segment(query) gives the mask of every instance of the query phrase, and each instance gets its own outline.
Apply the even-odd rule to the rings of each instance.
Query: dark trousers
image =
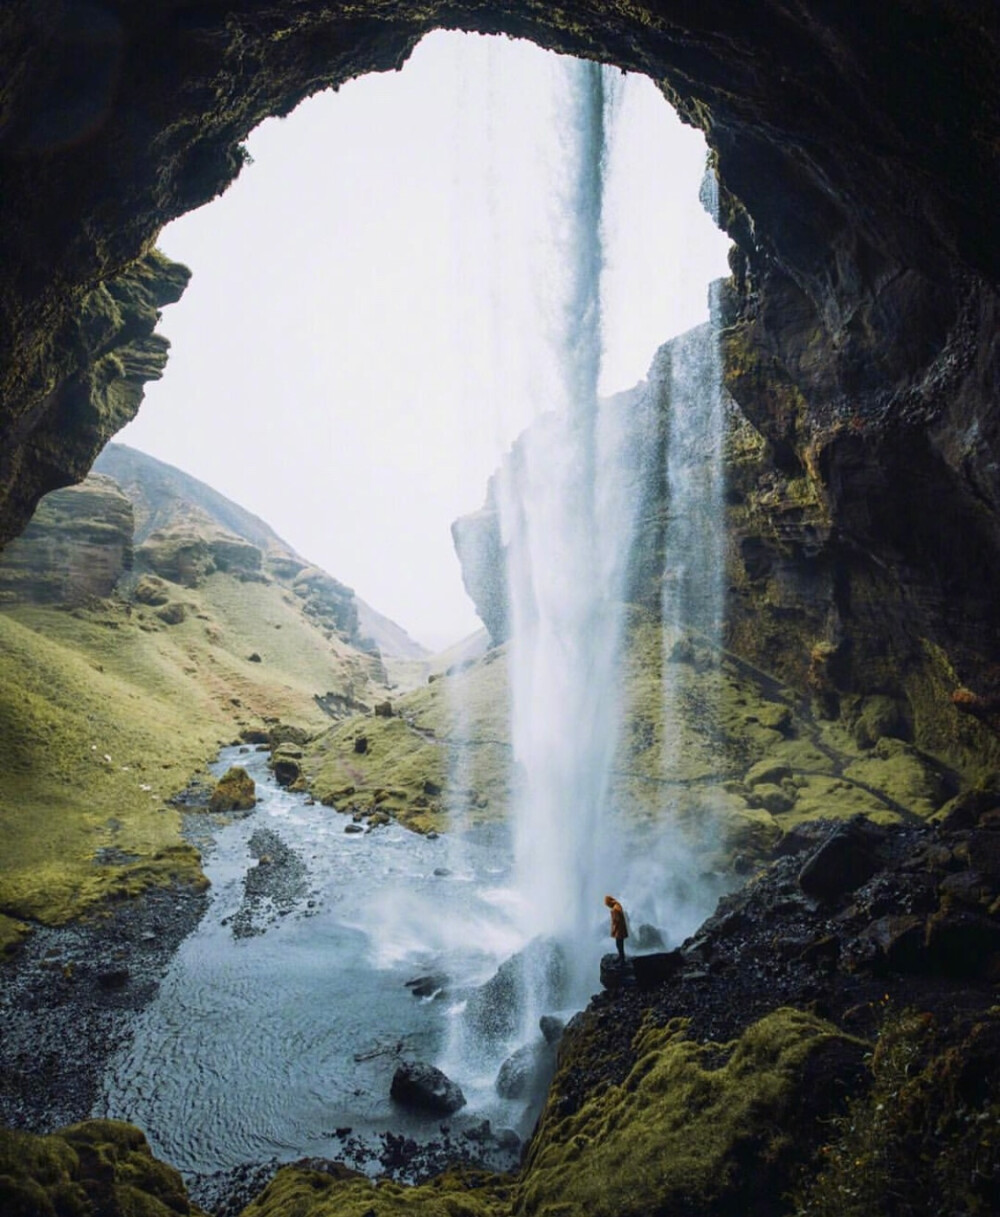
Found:
[[[619,962],[624,964],[626,958],[625,953],[624,938],[615,938],[618,954]]]

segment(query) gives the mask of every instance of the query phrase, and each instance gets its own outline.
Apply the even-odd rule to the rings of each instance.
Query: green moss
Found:
[[[914,1010],[895,1011],[888,1007],[871,1063],[871,1089],[852,1100],[845,1114],[832,1120],[818,1156],[820,1170],[806,1170],[794,1197],[795,1217],[912,1217],[928,1213],[989,1214],[995,1212],[995,1181],[1000,1170],[1000,1092],[998,1088],[997,1055],[1000,1009],[993,1007],[962,1036],[943,1036],[931,1016]]]
[[[637,1061],[623,1084],[592,1092],[580,1109],[570,1117],[559,1117],[559,1074],[528,1157],[515,1211],[519,1214],[587,1213],[590,1217],[697,1211],[728,1196],[730,1205],[756,1172],[763,1174],[790,1155],[800,1131],[795,1120],[810,1059],[833,1045],[859,1055],[863,1046],[812,1015],[780,1008],[748,1029],[733,1045],[699,1044],[687,1038],[682,1019],[641,1033],[636,1045]]]
[[[448,828],[454,811],[467,823],[507,814],[510,786],[510,753],[505,655],[497,650],[464,671],[438,679],[396,700],[393,717],[357,716],[329,730],[306,747],[303,765],[314,796],[343,810],[387,811],[409,827],[419,831]],[[363,752],[355,745],[362,737],[365,742]]]
[[[394,1217],[398,1214],[413,1217],[507,1217],[510,1213],[511,1180],[482,1173],[456,1170],[447,1172],[425,1184],[413,1187],[387,1182],[377,1183],[342,1169],[332,1175],[290,1166],[280,1171],[268,1187],[243,1212],[242,1217]]]
[[[214,575],[196,591],[178,589],[187,607],[186,619],[168,628],[146,606],[107,601],[69,612],[37,607],[14,607],[0,613],[0,732],[5,742],[5,778],[0,794],[0,899],[5,943],[14,927],[9,919],[60,924],[106,900],[133,896],[150,884],[203,883],[198,853],[180,841],[180,817],[169,800],[213,759],[220,745],[265,719],[297,722],[314,731],[328,722],[314,696],[331,690],[368,695],[370,660],[335,639],[327,639],[277,587]],[[253,664],[246,658],[256,646],[268,654],[265,664]]]
[[[131,1125],[106,1119],[78,1124],[45,1137],[4,1129],[0,1130],[0,1203],[6,1217],[89,1217],[98,1212],[104,1217],[175,1217],[179,1214],[199,1215],[202,1211],[190,1203],[178,1171],[153,1158],[142,1132]]]

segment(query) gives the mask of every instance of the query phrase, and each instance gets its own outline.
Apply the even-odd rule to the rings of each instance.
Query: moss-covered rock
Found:
[[[252,809],[256,804],[256,791],[255,782],[241,766],[231,766],[218,781],[210,796],[209,809],[214,812],[222,812]]]
[[[606,1217],[662,1213],[773,1212],[776,1183],[800,1149],[798,1120],[817,1114],[813,1088],[816,1072],[845,1075],[860,1059],[867,1046],[801,1010],[780,1009],[753,1025],[734,1043],[724,1048],[687,1039],[682,1021],[644,1031],[635,1046],[636,1062],[624,1083],[594,1092],[573,1115],[560,1116],[560,1077],[573,1058],[567,1053],[527,1158],[516,1212],[526,1215],[561,1212]]]
[[[128,1124],[110,1120],[92,1120],[43,1136],[0,1129],[0,1204],[6,1217],[87,1217],[99,1213],[105,1217],[200,1217],[203,1211],[190,1202],[179,1172],[153,1157],[142,1131]]]

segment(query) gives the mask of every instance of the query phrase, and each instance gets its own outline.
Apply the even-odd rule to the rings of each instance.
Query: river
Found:
[[[314,1156],[345,1158],[376,1173],[379,1138],[389,1131],[425,1143],[441,1138],[440,1117],[418,1117],[399,1108],[388,1098],[392,1076],[401,1059],[438,1060],[446,1053],[452,1022],[462,1011],[461,994],[493,974],[498,963],[522,945],[505,910],[510,852],[499,831],[463,839],[460,851],[444,837],[430,840],[391,823],[365,832],[346,832],[350,818],[278,786],[267,769],[267,753],[234,747],[223,750],[213,770],[219,775],[232,763],[243,765],[258,783],[258,805],[243,817],[190,817],[212,887],[209,906],[197,929],[179,946],[154,999],[136,1018],[132,1034],[112,1058],[93,1114],[130,1120],[145,1130],[155,1152],[190,1175],[224,1171],[246,1163]],[[448,1122],[450,1134],[459,1135],[489,1119],[495,1130],[525,1122],[524,1106],[495,1095],[492,1069],[459,1079],[469,1104]],[[440,971],[446,960],[450,981],[432,997],[415,998],[405,982]]]

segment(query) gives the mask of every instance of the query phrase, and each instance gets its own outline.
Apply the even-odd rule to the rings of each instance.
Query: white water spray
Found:
[[[571,997],[579,999],[593,985],[593,927],[616,851],[615,812],[609,804],[610,773],[617,742],[624,585],[637,505],[622,489],[621,434],[597,392],[602,350],[602,272],[604,265],[604,192],[608,158],[608,128],[619,78],[595,63],[563,63],[565,78],[557,240],[558,273],[550,281],[551,348],[549,358],[556,377],[546,414],[517,442],[498,479],[498,499],[507,560],[513,748],[517,779],[514,797],[516,871],[524,933],[555,937],[582,971],[569,977]],[[540,1013],[528,993],[524,1024],[529,1027]]]

